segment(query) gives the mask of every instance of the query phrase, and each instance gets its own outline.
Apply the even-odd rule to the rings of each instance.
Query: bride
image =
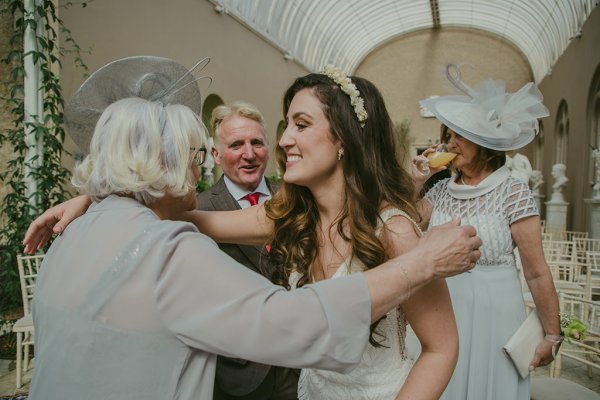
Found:
[[[278,154],[285,181],[276,196],[266,206],[267,216],[275,222],[271,254],[274,264],[287,266],[280,279],[289,281],[292,287],[299,287],[307,283],[333,278],[372,268],[382,261],[407,251],[415,245],[421,233],[414,220],[418,218],[414,206],[413,183],[396,159],[395,133],[382,97],[374,85],[366,80],[354,77],[350,78],[334,68],[326,68],[323,74],[311,74],[296,80],[284,95],[285,130],[279,142]],[[439,280],[414,293],[409,300],[372,326],[371,340],[358,367],[348,374],[312,369],[302,369],[298,392],[300,399],[438,399],[451,376],[457,358],[457,332],[445,280]],[[425,350],[413,366],[406,353],[405,341],[407,321],[411,324]]]

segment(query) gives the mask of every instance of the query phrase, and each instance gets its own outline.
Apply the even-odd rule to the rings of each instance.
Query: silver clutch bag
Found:
[[[544,331],[536,310],[533,310],[513,335],[506,343],[503,348],[505,352],[513,362],[518,372],[522,378],[526,378],[529,374],[529,365],[532,360],[538,345],[544,338]]]

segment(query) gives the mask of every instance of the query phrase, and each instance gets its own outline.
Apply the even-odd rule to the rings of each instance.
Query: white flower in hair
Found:
[[[361,127],[363,128],[368,117],[367,111],[364,107],[364,100],[361,96],[359,91],[356,86],[346,74],[344,71],[332,65],[326,65],[321,73],[329,77],[339,86],[342,91],[350,97],[350,101]]]

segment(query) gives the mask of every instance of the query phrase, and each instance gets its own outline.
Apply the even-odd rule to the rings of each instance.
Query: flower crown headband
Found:
[[[351,104],[353,107],[358,120],[362,128],[364,128],[368,115],[364,107],[364,101],[359,92],[356,86],[346,74],[340,69],[331,65],[326,65],[321,73],[329,77],[340,87],[342,91],[350,97]]]

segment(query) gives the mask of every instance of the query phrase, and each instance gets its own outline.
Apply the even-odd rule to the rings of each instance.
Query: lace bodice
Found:
[[[475,226],[478,235],[484,244],[480,248],[482,255],[477,265],[481,266],[490,265],[500,265],[515,266],[515,261],[513,253],[514,246],[509,225],[520,219],[539,214],[533,195],[526,183],[520,180],[510,177],[510,173],[506,167],[502,167],[487,177],[478,186],[458,185],[450,178],[439,182],[426,194],[425,199],[431,203],[433,207],[429,227],[440,225],[449,221],[456,216],[461,217],[461,223]]]
[[[300,376],[298,392],[299,400],[371,399],[376,400],[386,400],[393,399],[400,390],[412,365],[412,361],[407,358],[405,349],[406,323],[405,316],[401,309],[397,308],[387,313],[386,317],[378,325],[377,332],[381,332],[386,337],[381,341],[382,347],[374,347],[369,343],[357,368],[346,374],[316,369],[303,369]],[[364,265],[356,259],[351,263],[345,259],[331,279],[347,275],[364,270]],[[410,219],[408,215],[399,209],[388,209],[381,213],[381,219],[383,223],[393,216],[402,215]],[[299,274],[294,272],[290,278],[290,286],[295,288],[299,279]],[[379,341],[381,337],[374,333],[374,338]],[[377,233],[378,235],[383,225],[381,221]]]

